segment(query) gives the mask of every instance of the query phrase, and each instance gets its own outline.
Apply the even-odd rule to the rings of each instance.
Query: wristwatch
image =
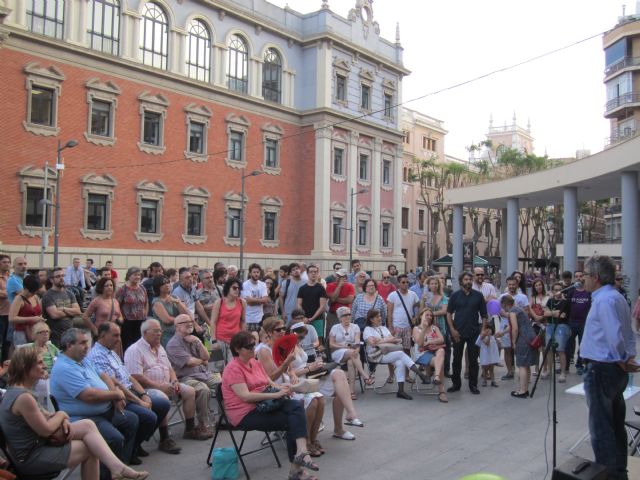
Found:
[[[146,395],[148,396],[148,391],[144,390],[144,391],[140,393],[141,392],[136,392],[132,390],[133,394],[136,396],[141,399],[142,397]]]

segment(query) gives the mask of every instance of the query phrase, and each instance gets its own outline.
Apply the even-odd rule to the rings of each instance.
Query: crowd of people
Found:
[[[356,435],[344,427],[365,427],[356,410],[357,381],[372,389],[381,368],[389,369],[383,384],[395,384],[398,399],[413,400],[407,383],[433,384],[441,404],[462,388],[463,376],[472,395],[480,394],[480,387],[497,387],[519,381],[510,396],[527,399],[532,375],[547,378],[557,362],[551,354],[541,363],[544,346],[553,341],[560,365],[558,382],[566,382],[572,365],[578,376],[596,359],[583,360],[585,327],[592,303],[591,290],[585,288],[585,271],[564,272],[557,283],[517,271],[506,277],[504,293],[492,283],[481,266],[458,275],[459,290],[451,291],[444,274],[433,271],[401,274],[393,264],[376,279],[369,275],[358,260],[352,261],[348,272],[338,261],[325,279],[316,264],[293,263],[274,268],[251,264],[244,280],[236,266],[217,263],[210,269],[197,266],[167,269],[155,261],[145,270],[130,266],[121,285],[111,262],[96,270],[90,258],[82,268],[79,257],[70,266],[28,274],[26,258],[0,255],[0,329],[2,360],[8,362],[7,388],[0,404],[0,419],[14,463],[35,473],[81,465],[82,478],[145,478],[149,474],[131,469],[150,454],[141,446],[157,431],[161,453],[180,454],[181,448],[169,433],[168,417],[172,402],[181,404],[185,420],[183,439],[199,441],[213,437],[210,400],[220,382],[226,413],[233,426],[286,432],[291,479],[311,479],[318,466],[313,459],[326,453],[317,436],[323,422],[326,398],[332,401],[334,438],[351,441]],[[296,345],[283,359],[277,356],[273,345],[288,333],[295,336]],[[612,287],[627,298],[617,273]],[[640,328],[640,302],[630,313]],[[494,366],[507,367],[499,382],[494,373]]]

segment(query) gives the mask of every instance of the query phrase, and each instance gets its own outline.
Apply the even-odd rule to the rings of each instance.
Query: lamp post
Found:
[[[349,235],[350,236],[349,243],[349,269],[351,269],[352,262],[353,258],[353,230],[354,232],[353,223],[353,211],[354,197],[360,194],[368,192],[368,189],[366,188],[356,191],[351,187],[350,194],[350,212]]]
[[[49,199],[47,194],[48,190],[48,172],[49,164],[46,160],[44,171],[44,179],[43,198],[39,202],[42,207],[41,236],[41,247],[39,263],[39,268],[42,269],[44,265],[44,257],[45,253],[48,243],[48,235],[46,231],[47,207],[48,206],[53,204]]]
[[[54,245],[54,258],[53,265],[54,267],[58,266],[59,240],[60,204],[60,198],[61,178],[62,170],[64,170],[64,165],[62,162],[61,152],[67,148],[73,148],[77,146],[78,142],[72,139],[67,142],[62,146],[60,140],[58,140],[56,168],[56,186],[55,209]],[[45,192],[45,199],[46,197],[46,190]]]
[[[242,171],[241,182],[241,209],[239,223],[240,221],[240,248],[239,269],[238,274],[240,279],[244,280],[243,259],[244,261],[244,218],[245,196],[245,179],[248,177],[254,177],[264,173],[260,170],[255,170],[246,175],[244,167]]]

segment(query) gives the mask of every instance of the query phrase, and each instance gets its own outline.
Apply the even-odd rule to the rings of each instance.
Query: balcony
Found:
[[[622,205],[620,204],[613,204],[615,205],[610,205],[606,207],[605,206],[604,213],[606,215],[612,215],[621,214],[622,210]]]
[[[607,67],[606,68],[604,73],[605,77],[609,77],[615,73],[628,67],[636,67],[640,66],[640,57],[624,57],[623,59]]]
[[[612,116],[612,114],[618,110],[625,107],[636,106],[640,106],[640,93],[634,92],[630,92],[619,96],[607,102],[605,106],[605,117]]]
[[[633,138],[640,133],[640,132],[634,128],[625,128],[623,131],[614,133],[611,137],[607,137],[605,140],[605,148],[627,140]]]

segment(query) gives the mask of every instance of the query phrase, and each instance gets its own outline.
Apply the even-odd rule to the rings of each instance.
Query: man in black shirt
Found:
[[[308,282],[299,288],[297,296],[297,308],[301,308],[305,313],[305,318],[304,322],[313,326],[322,344],[325,336],[324,332],[325,330],[324,317],[327,294],[325,288],[318,282],[319,270],[317,265],[312,264],[307,267]]]
[[[479,348],[476,344],[476,340],[480,333],[480,319],[482,319],[482,329],[487,326],[487,313],[486,304],[482,293],[472,289],[473,276],[470,272],[465,271],[459,277],[459,283],[462,288],[452,294],[447,307],[447,321],[453,344],[453,372],[451,377],[453,384],[447,392],[455,392],[461,389],[461,370],[465,344],[467,348],[469,363],[469,387],[472,394],[480,394],[477,386],[479,369],[478,364]]]
[[[567,359],[566,350],[568,341],[571,335],[571,329],[569,325],[570,303],[563,295],[563,282],[556,282],[552,287],[552,296],[547,302],[544,315],[547,320],[547,328],[545,333],[546,345],[553,338],[556,343],[556,350],[559,354],[561,369],[561,373],[558,380],[561,384],[566,382]],[[545,360],[546,364],[545,371],[542,375],[543,379],[547,377],[554,364],[552,355],[550,352]]]

